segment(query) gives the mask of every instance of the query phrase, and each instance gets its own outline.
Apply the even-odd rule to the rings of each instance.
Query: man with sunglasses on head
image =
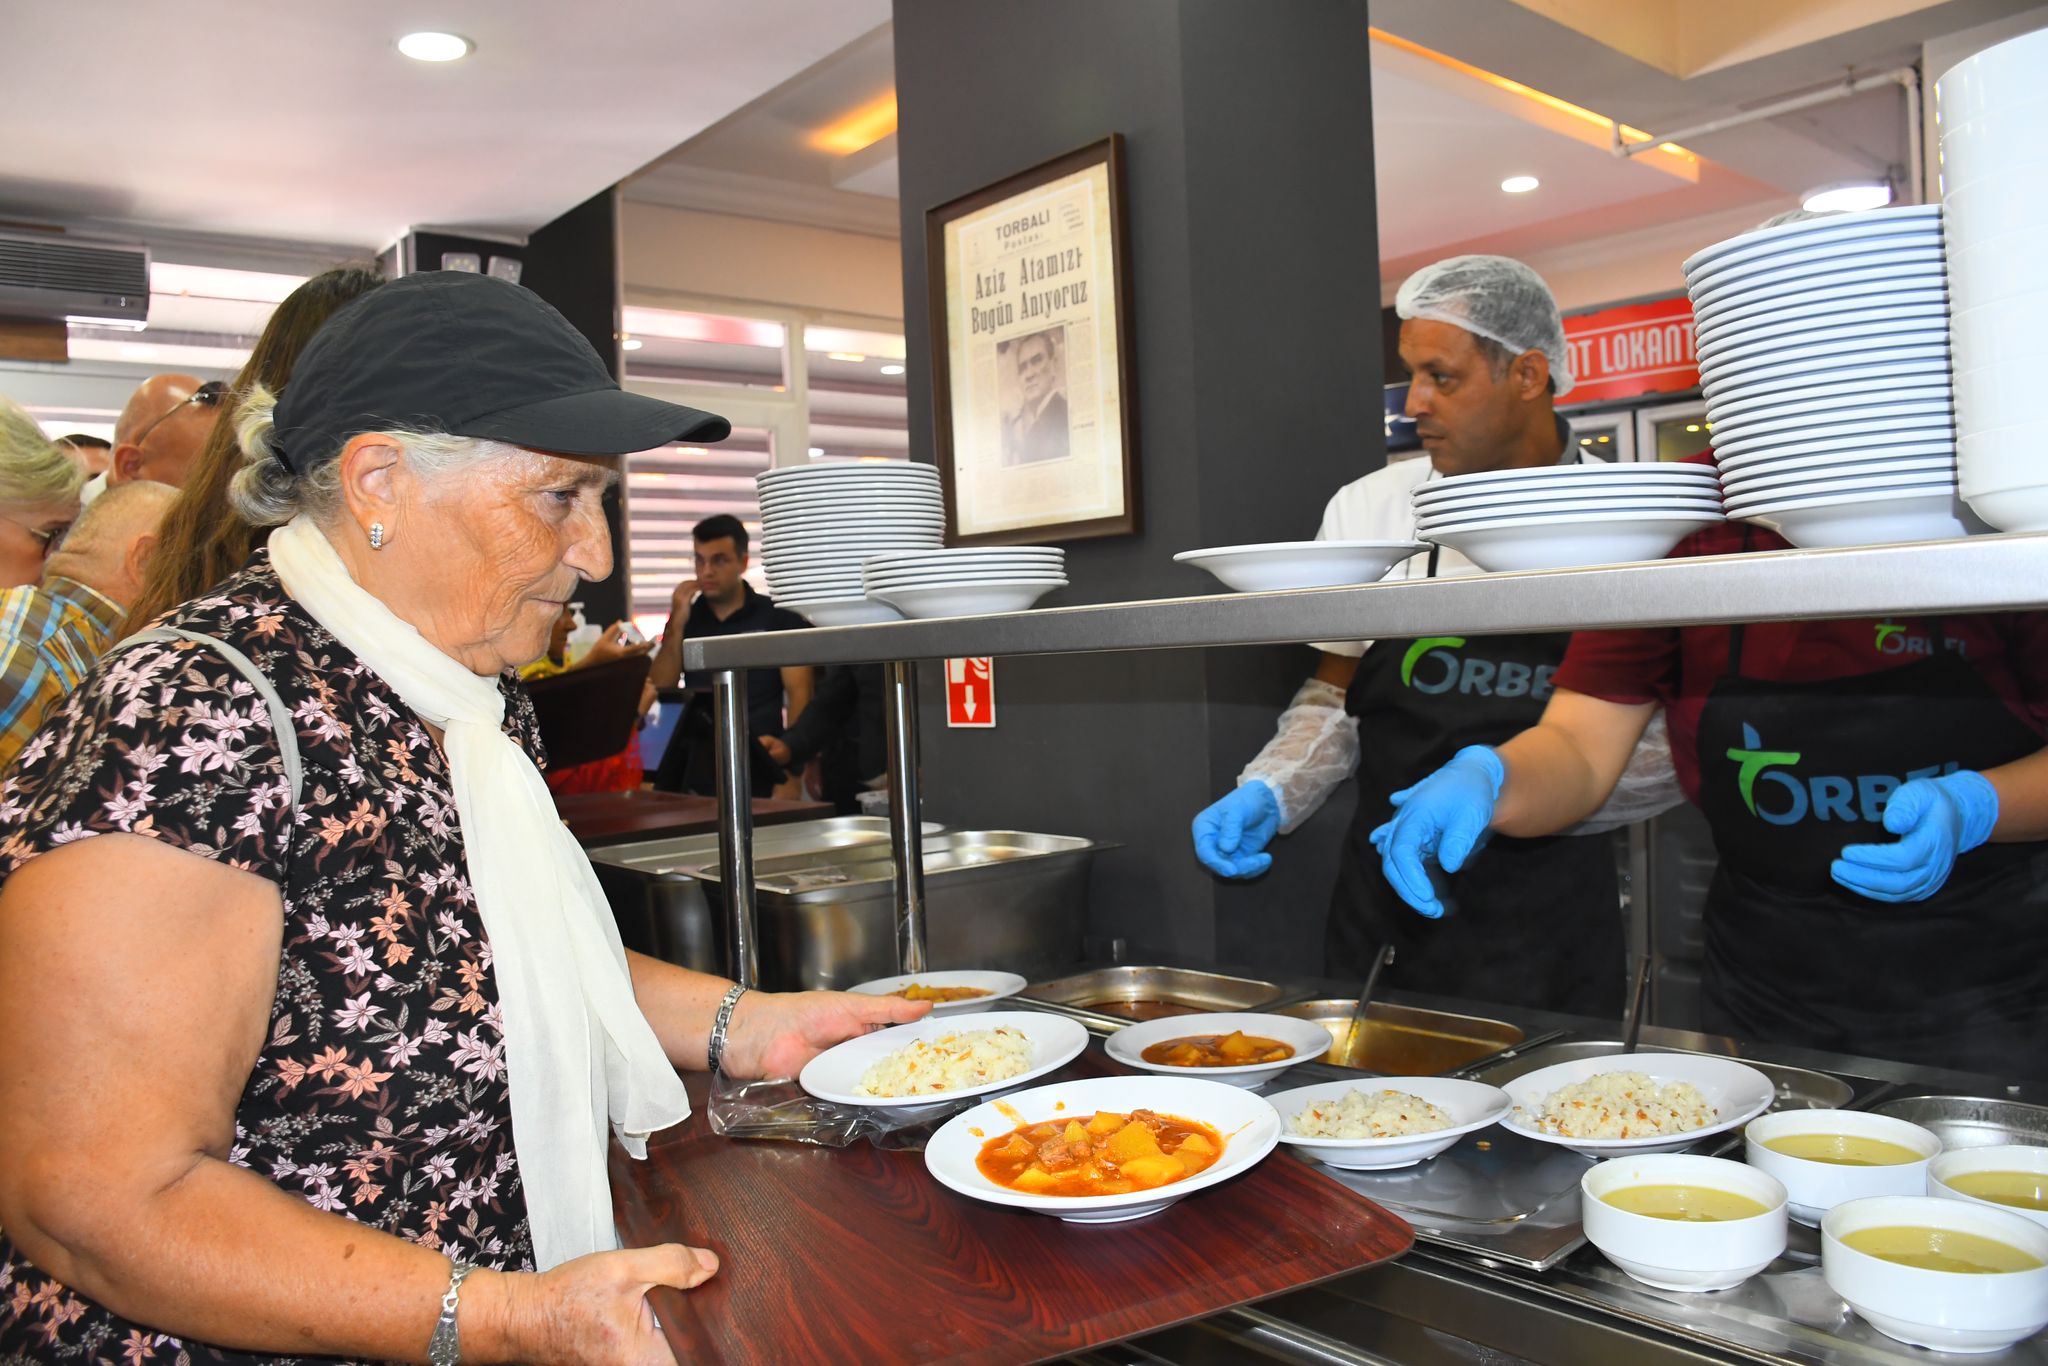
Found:
[[[140,385],[127,402],[116,424],[109,468],[87,483],[80,498],[88,505],[109,487],[144,480],[182,488],[220,415],[228,387],[221,381],[202,381],[194,375],[173,373],[153,376]]]

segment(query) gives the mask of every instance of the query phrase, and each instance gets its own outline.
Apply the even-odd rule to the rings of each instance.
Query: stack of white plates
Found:
[[[913,618],[997,613],[1027,609],[1049,590],[1066,585],[1063,550],[1051,547],[1007,546],[961,548],[891,553],[869,557],[862,570],[867,595]]]
[[[861,578],[861,562],[876,555],[941,547],[944,534],[944,501],[936,468],[920,464],[843,462],[771,470],[756,476],[763,526],[762,553],[771,594],[778,603],[823,626],[894,620],[899,616],[893,607],[867,599]]]
[[[1820,217],[1744,234],[1702,250],[1684,264],[1694,308],[1699,362],[1728,516],[1768,525],[1797,545],[1832,546],[1958,536],[1975,529],[1956,497],[1956,426],[1950,378],[1949,309],[1940,206],[1918,205]]]
[[[1958,424],[1960,491],[1974,512],[2003,530],[2048,530],[2048,463],[2042,455],[2048,427],[2036,389],[2048,345],[2042,314],[2048,295],[2048,96],[2042,85],[2048,67],[2048,31],[2038,30],[1980,52],[1948,71],[1937,84],[1947,255],[1955,311],[1951,320]]]
[[[1723,519],[1717,478],[1711,466],[1690,464],[1588,464],[1516,469],[1451,477],[1419,485],[1412,494],[1419,538],[1453,547],[1485,571],[1542,569],[1662,558],[1689,533]]]

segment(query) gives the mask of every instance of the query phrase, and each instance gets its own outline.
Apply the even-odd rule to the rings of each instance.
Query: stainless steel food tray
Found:
[[[2048,1107],[1992,1098],[1927,1094],[1893,1097],[1874,1107],[1876,1113],[1902,1119],[1929,1129],[1941,1139],[1945,1148],[1964,1148],[2006,1144],[2048,1145]]]
[[[1380,1173],[1328,1170],[1329,1175],[1409,1220],[1421,1240],[1535,1271],[1549,1270],[1583,1244],[1578,1181],[1594,1162],[1559,1145],[1543,1143],[1497,1126],[1468,1135],[1436,1158],[1413,1167]],[[1564,1040],[1522,1048],[1496,1062],[1475,1064],[1459,1073],[1496,1086],[1551,1064],[1623,1053],[1619,1039]],[[1779,1094],[1773,1109],[1845,1106],[1856,1096],[1854,1087],[1827,1073],[1744,1059],[1771,1079]],[[1289,1072],[1301,1084],[1312,1070],[1325,1074],[1314,1079],[1345,1079],[1358,1076],[1312,1064]],[[1704,1141],[1699,1152],[1722,1152],[1740,1140],[1730,1133]],[[1639,1046],[1639,1051],[1680,1053],[1688,1050]]]
[[[1332,1047],[1320,1060],[1339,1066],[1390,1075],[1439,1075],[1463,1068],[1525,1041],[1525,1031],[1511,1023],[1492,1018],[1378,1001],[1369,1004],[1367,1015],[1354,1038],[1350,1027],[1355,1000],[1327,998],[1272,1006],[1271,1013],[1320,1023],[1331,1035]]]
[[[1160,1014],[1258,1010],[1280,999],[1287,993],[1277,983],[1199,970],[1159,966],[1118,966],[1086,972],[1029,986],[1021,994],[1023,999],[1052,1005],[1104,1027],[1113,1028],[1155,1016],[1135,1010],[1139,1005],[1158,1002],[1174,1008]]]

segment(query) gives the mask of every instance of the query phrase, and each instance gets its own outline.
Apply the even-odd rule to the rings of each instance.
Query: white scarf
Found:
[[[421,717],[441,729],[469,877],[493,957],[509,1077],[513,1137],[539,1270],[617,1244],[607,1172],[607,1119],[633,1157],[645,1157],[647,1135],[677,1124],[691,1113],[685,1089],[634,998],[624,952],[612,912],[586,857],[560,821],[538,769],[503,729],[504,699],[496,678],[477,675],[434,646],[355,582],[323,532],[303,515],[269,536],[270,558],[286,591]]]

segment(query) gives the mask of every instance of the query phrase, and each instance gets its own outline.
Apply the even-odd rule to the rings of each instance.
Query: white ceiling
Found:
[[[555,0],[185,0],[5,0],[4,48],[10,55],[0,100],[0,218],[136,225],[380,248],[414,225],[519,237],[621,179],[890,18],[889,0],[614,0],[573,5]],[[459,32],[478,44],[470,58],[440,67],[406,60],[393,47],[400,34],[424,27]]]

